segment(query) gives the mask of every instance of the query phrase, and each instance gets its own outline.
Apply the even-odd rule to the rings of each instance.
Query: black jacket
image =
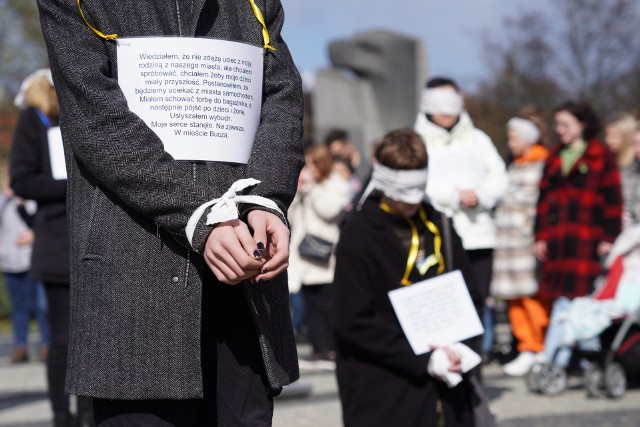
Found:
[[[48,145],[47,128],[38,115],[37,110],[30,108],[21,113],[14,134],[10,163],[11,185],[16,195],[25,199],[35,200],[38,204],[38,210],[33,225],[35,236],[30,274],[34,279],[50,282],[69,283],[69,245],[65,203],[67,180],[55,180],[52,176]]]
[[[408,252],[396,235],[388,214],[378,207],[379,199],[370,197],[363,205],[361,210],[353,213],[343,230],[337,248],[337,262],[334,282],[336,294],[335,314],[336,318],[337,374],[346,426],[384,425],[397,425],[401,419],[407,422],[401,425],[429,425],[428,405],[435,405],[435,380],[428,375],[426,369],[430,354],[415,355],[398,322],[388,296],[388,291],[398,288],[405,270]],[[471,268],[459,237],[451,226],[453,249],[453,269],[461,269],[477,311],[481,306],[481,298],[472,275]],[[429,205],[424,205],[427,216],[442,232],[442,215]],[[436,276],[434,267],[422,278],[415,268],[409,278],[414,282]],[[444,240],[442,254],[446,254]]]

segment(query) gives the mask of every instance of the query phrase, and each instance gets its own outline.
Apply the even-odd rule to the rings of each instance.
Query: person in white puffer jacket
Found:
[[[456,83],[448,78],[431,78],[422,94],[420,110],[413,129],[424,139],[430,156],[427,195],[434,206],[452,217],[457,232],[470,259],[478,285],[484,296],[488,298],[492,272],[493,249],[496,243],[496,227],[493,214],[494,208],[506,192],[508,183],[505,164],[492,141],[484,132],[476,128],[464,107],[464,100]],[[493,342],[491,310],[485,309],[485,335],[482,352],[489,352]]]

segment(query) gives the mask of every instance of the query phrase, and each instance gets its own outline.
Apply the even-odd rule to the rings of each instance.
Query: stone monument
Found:
[[[426,78],[426,60],[421,42],[414,38],[385,30],[374,30],[361,33],[347,39],[330,42],[329,51],[332,67],[317,73],[312,97],[314,141],[321,142],[329,129],[342,128],[350,133],[354,142],[366,161],[370,158],[372,144],[387,131],[402,127],[413,127],[418,108],[421,90]]]

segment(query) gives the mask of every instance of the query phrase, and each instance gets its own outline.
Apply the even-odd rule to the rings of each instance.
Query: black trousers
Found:
[[[265,387],[265,375],[255,327],[248,311],[241,287],[220,284],[210,279],[203,286],[202,341],[202,362],[204,394],[203,399],[173,400],[151,400],[137,401],[93,399],[96,424],[101,427],[213,427],[271,426],[273,411],[273,401]]]
[[[302,289],[305,307],[305,316],[308,327],[309,337],[313,350],[314,355],[318,356],[327,357],[329,353],[335,351],[333,331],[333,319],[334,305],[333,288],[331,284],[303,285]]]
[[[492,276],[493,262],[493,249],[479,249],[475,250],[467,250],[466,252],[469,258],[473,272],[477,282],[477,284],[482,293],[483,300],[489,296],[489,293]]]
[[[69,341],[70,309],[70,295],[68,283],[44,282],[47,300],[50,331],[50,340],[47,364],[47,376],[49,397],[54,415],[69,414],[69,397],[65,392],[65,380],[67,369],[67,361]],[[91,413],[91,399],[84,397],[78,397],[78,413]]]

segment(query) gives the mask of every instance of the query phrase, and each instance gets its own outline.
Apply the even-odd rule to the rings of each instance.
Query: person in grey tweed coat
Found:
[[[52,72],[61,107],[60,120],[67,164],[71,267],[71,333],[68,364],[67,392],[94,398],[96,422],[111,425],[271,425],[272,396],[298,378],[297,358],[289,311],[286,271],[290,236],[284,217],[276,210],[248,204],[239,204],[239,219],[206,226],[206,214],[199,219],[190,244],[184,228],[198,207],[223,195],[240,178],[254,178],[262,182],[244,192],[269,198],[285,213],[294,195],[298,175],[302,165],[302,92],[300,78],[280,33],[284,17],[280,0],[254,0],[263,15],[275,51],[265,51],[262,113],[249,164],[177,161],[168,154],[156,134],[130,109],[119,86],[116,42],[98,37],[83,21],[76,0],[38,0],[38,4]],[[149,36],[209,37],[263,46],[262,28],[248,0],[180,0],[157,2],[135,2],[119,0],[82,1],[83,13],[95,28],[124,37]],[[265,245],[266,259],[254,259],[253,251]]]

